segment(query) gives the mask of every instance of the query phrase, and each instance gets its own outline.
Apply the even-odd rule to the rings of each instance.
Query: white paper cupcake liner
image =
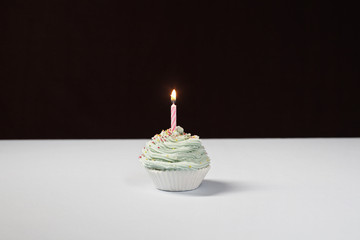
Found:
[[[168,191],[185,191],[192,190],[198,188],[201,183],[208,172],[210,168],[210,166],[202,169],[196,170],[186,170],[164,171],[154,170],[150,169],[146,169],[153,181],[157,189]]]

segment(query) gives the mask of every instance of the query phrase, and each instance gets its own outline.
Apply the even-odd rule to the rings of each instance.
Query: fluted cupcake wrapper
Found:
[[[210,166],[202,169],[196,170],[185,170],[163,171],[149,169],[145,168],[154,182],[156,188],[167,191],[185,191],[192,190],[198,188],[201,183],[208,172],[210,168]]]

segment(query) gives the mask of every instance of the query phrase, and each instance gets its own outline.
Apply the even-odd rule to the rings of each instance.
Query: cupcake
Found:
[[[172,191],[184,191],[196,189],[201,183],[210,168],[210,160],[198,136],[185,133],[183,127],[177,126],[174,131],[167,130],[155,135],[146,145],[143,149],[142,153],[139,157],[140,161],[148,172],[156,187],[161,190]]]

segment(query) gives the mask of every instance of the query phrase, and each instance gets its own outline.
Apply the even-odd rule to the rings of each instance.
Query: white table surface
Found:
[[[308,239],[360,239],[360,138],[343,139],[205,139],[203,142],[212,161],[212,168],[199,189],[188,192],[166,192],[155,189],[149,177],[136,158],[147,140],[84,140],[0,141],[0,239],[5,240],[106,239],[246,239]]]

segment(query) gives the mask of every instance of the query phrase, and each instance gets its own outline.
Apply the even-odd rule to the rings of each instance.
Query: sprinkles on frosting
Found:
[[[160,134],[156,134],[146,145],[143,149],[142,153],[139,157],[140,161],[144,164],[144,166],[150,169],[161,170],[173,170],[190,169],[195,170],[207,167],[210,161],[205,150],[200,141],[198,136],[187,133],[178,125],[173,133],[170,129],[162,130]]]

